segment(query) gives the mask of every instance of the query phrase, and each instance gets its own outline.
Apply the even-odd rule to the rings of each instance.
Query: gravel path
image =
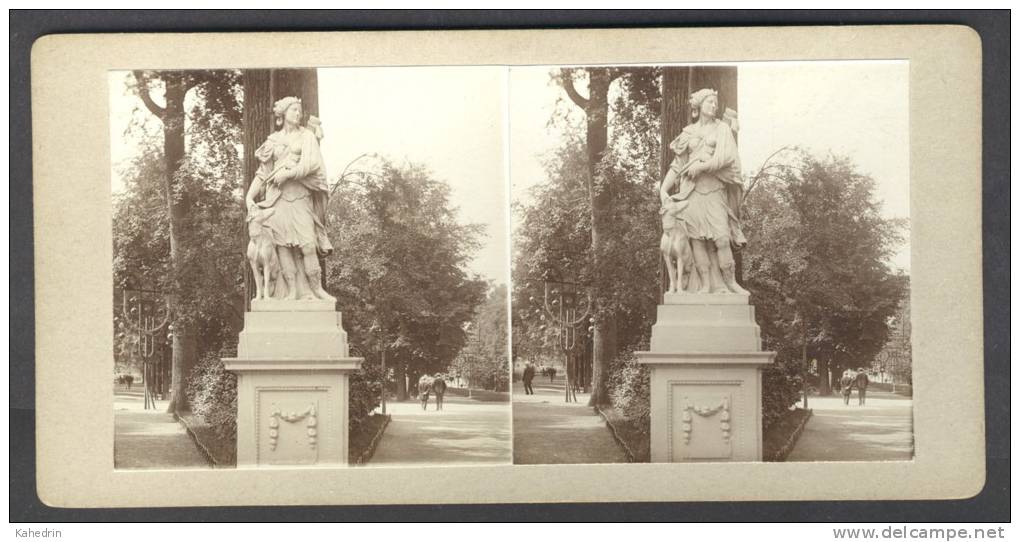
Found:
[[[436,412],[434,398],[430,400],[427,411],[423,411],[419,401],[387,402],[387,413],[392,417],[369,463],[370,466],[392,465],[443,466],[462,464],[509,464],[511,460],[511,427],[510,406],[508,402],[484,402],[447,394],[444,400],[444,409]]]
[[[534,395],[524,395],[521,382],[514,382],[513,405],[513,452],[515,464],[543,464],[566,463],[582,464],[603,463],[627,463],[628,459],[625,452],[614,439],[602,418],[592,408],[587,406],[588,394],[577,394],[578,403],[565,403],[563,382],[560,378],[550,385],[548,377],[537,377],[533,382]]]
[[[912,399],[887,392],[868,391],[866,405],[858,406],[855,392],[849,405],[844,405],[841,397],[811,397],[808,402],[813,413],[797,443],[785,461],[854,461],[911,460],[913,455]]]
[[[143,410],[143,399],[140,395],[119,393],[115,395],[114,408],[115,433],[114,442],[114,460],[116,469],[175,468],[210,468],[208,461],[188,435],[182,425],[165,411],[167,405],[166,401],[158,401],[156,410]]]

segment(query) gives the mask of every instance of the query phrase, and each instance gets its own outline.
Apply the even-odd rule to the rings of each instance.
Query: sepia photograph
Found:
[[[981,228],[981,40],[962,27],[850,27],[57,35],[40,38],[31,49],[32,191],[34,274],[35,491],[46,506],[104,508],[384,505],[595,503],[964,499],[985,488],[986,399]]]
[[[905,461],[913,457],[910,309],[908,62],[875,62],[776,62],[647,66],[515,66],[510,69],[511,176],[513,205],[513,451],[516,464],[723,461]]]
[[[112,361],[115,467],[119,469],[355,465],[370,466],[500,464],[510,463],[507,188],[504,151],[505,69],[496,67],[178,70],[140,70],[110,72],[115,357]]]

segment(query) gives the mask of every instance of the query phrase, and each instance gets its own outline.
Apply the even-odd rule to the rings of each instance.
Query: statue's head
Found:
[[[718,94],[717,90],[705,88],[698,91],[690,95],[689,102],[692,109],[693,117],[696,118],[700,115],[706,115],[707,118],[715,118],[718,106]]]
[[[277,126],[282,126],[286,122],[292,125],[296,125],[300,123],[303,113],[301,99],[292,96],[283,98],[275,102],[273,110]]]

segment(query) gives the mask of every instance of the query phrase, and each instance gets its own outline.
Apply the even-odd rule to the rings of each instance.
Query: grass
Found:
[[[470,393],[471,399],[483,402],[510,402],[510,392],[500,392],[471,388]],[[464,397],[468,397],[468,390],[464,388],[447,387],[447,394]]]
[[[202,417],[189,412],[177,414],[205,454],[212,460],[216,468],[236,466],[236,436],[225,438],[216,432],[215,428],[207,423]]]
[[[902,396],[912,397],[912,386],[908,384],[897,384],[895,387],[895,393]],[[873,382],[869,385],[869,389],[873,389],[890,392],[894,391],[893,385],[888,383],[883,383]]]
[[[215,467],[220,468],[231,468],[236,466],[236,436],[223,437],[199,416],[189,412],[178,415],[194,438],[204,454],[212,459]],[[369,459],[386,425],[389,421],[389,416],[375,414],[366,419],[357,430],[352,432],[349,437],[349,462],[354,465],[360,458],[363,462]]]
[[[600,408],[602,415],[610,425],[615,437],[622,442],[634,462],[648,462],[650,458],[650,438],[648,420],[627,419],[618,409],[609,406]],[[783,418],[764,431],[763,461],[782,461],[792,449],[810,416],[810,412],[803,409],[790,410]]]
[[[374,451],[377,444],[390,420],[390,415],[372,414],[354,431],[349,435],[349,453],[348,460],[349,464],[353,465],[361,463],[367,463]]]
[[[783,461],[793,448],[811,414],[809,410],[798,408],[787,412],[784,416],[764,430],[763,443],[763,461]]]
[[[609,425],[616,439],[621,442],[633,462],[650,462],[650,429],[649,420],[633,419],[625,417],[620,410],[610,406],[599,407],[600,412]]]

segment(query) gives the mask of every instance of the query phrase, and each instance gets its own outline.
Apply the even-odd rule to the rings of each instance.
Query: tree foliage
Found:
[[[240,108],[239,81],[235,72],[217,71],[195,73],[186,98],[188,107],[184,113],[185,152],[175,171],[167,173],[164,134],[145,128],[155,114],[140,107],[124,136],[136,149],[134,156],[120,167],[123,189],[113,198],[114,288],[140,288],[165,292],[172,298],[174,325],[191,328],[198,341],[198,355],[217,351],[230,339],[235,339],[242,318],[238,308],[241,297],[240,271],[244,263],[240,189]],[[190,203],[178,229],[178,257],[172,262],[170,249],[171,205],[186,195]],[[157,98],[162,87],[159,73],[149,73],[144,82]],[[137,90],[138,81],[133,74],[125,79],[126,89]],[[160,122],[174,122],[163,116]]]
[[[234,344],[242,323],[245,232],[242,199],[242,91],[239,71],[206,72],[135,72],[126,78],[126,87],[141,97],[132,127],[124,134],[138,150],[122,170],[124,190],[114,195],[114,278],[117,288],[143,288],[167,292],[173,304],[174,325],[198,341],[196,357],[208,356]],[[379,353],[384,347],[400,368],[420,372],[444,370],[465,343],[464,327],[485,297],[486,283],[467,275],[463,267],[477,247],[482,227],[458,225],[447,185],[432,178],[424,167],[412,165],[400,167],[387,163],[356,190],[348,185],[339,186],[330,204],[330,235],[339,241],[335,255],[327,260],[328,288],[338,295],[352,341],[371,364],[379,362]],[[352,388],[364,389],[351,418],[365,415],[373,406],[382,377],[371,365],[352,379]],[[167,137],[182,126],[181,158],[169,167]],[[184,105],[181,119],[174,119],[169,93]]]
[[[620,353],[647,342],[658,297],[658,201],[655,190],[660,179],[661,71],[611,71],[605,147],[591,153],[594,108],[573,84],[591,83],[592,71],[577,69],[556,73],[569,99],[585,113],[586,121],[579,123],[561,108],[550,125],[563,133],[563,144],[546,162],[546,181],[533,187],[526,201],[515,203],[513,320],[514,357],[557,356],[549,323],[541,320],[545,280],[573,281],[590,287],[596,298],[596,318],[612,314]],[[884,219],[873,181],[846,158],[820,158],[798,152],[754,179],[758,184],[748,194],[741,211],[749,243],[742,253],[743,282],[751,290],[765,349],[777,351],[777,362],[764,374],[766,424],[794,403],[802,385],[803,357],[839,367],[868,365],[888,339],[890,318],[904,294],[906,278],[887,264],[903,237],[903,221]],[[621,361],[610,369],[609,386],[621,404],[631,405],[644,385],[640,370]],[[592,193],[608,195],[609,205],[597,206]],[[597,237],[591,228],[596,217],[601,224]]]
[[[191,411],[211,426],[219,438],[225,441],[236,441],[237,421],[237,375],[226,370],[219,352],[206,352],[190,373],[187,389]]]
[[[584,68],[564,68],[554,73],[554,78],[562,87],[570,101],[584,113],[585,123],[579,138],[583,140],[585,169],[581,178],[587,193],[588,231],[590,240],[589,269],[595,308],[591,329],[592,357],[593,361],[590,405],[608,404],[607,386],[611,361],[620,350],[618,319],[622,316],[619,303],[611,297],[618,291],[607,287],[618,267],[614,242],[619,240],[619,215],[615,212],[617,200],[626,198],[630,182],[643,180],[643,176],[636,179],[626,175],[628,171],[612,167],[635,161],[639,164],[650,155],[641,153],[639,141],[650,136],[649,132],[641,130],[637,119],[644,119],[653,125],[654,117],[648,114],[627,114],[640,112],[642,104],[646,112],[654,110],[659,92],[658,87],[659,69],[647,67],[588,67]],[[623,122],[611,122],[612,109],[621,109]],[[576,88],[579,82],[587,85],[587,98]],[[632,128],[628,131],[613,130],[613,126]],[[633,154],[620,155],[620,150],[630,150]],[[613,95],[618,97],[613,108],[611,103]]]
[[[803,358],[818,360],[820,367],[832,366],[835,374],[842,368],[868,366],[889,338],[889,323],[907,290],[907,277],[887,264],[903,239],[904,222],[881,216],[881,203],[875,196],[875,180],[859,172],[850,159],[843,157],[818,158],[802,151],[781,168],[773,180],[748,195],[744,208],[748,245],[744,252],[744,277],[756,309],[765,348],[777,351],[777,363],[766,374],[765,390],[784,388],[783,397],[772,410],[789,407],[797,395],[781,382],[799,383]]]
[[[480,388],[496,391],[507,391],[509,383],[509,362],[507,346],[507,287],[501,284],[490,288],[484,303],[479,306],[476,314],[468,329],[469,338],[466,346],[454,360],[450,368],[454,374],[467,380],[470,387]]]
[[[414,375],[444,371],[466,343],[465,325],[473,319],[477,307],[485,298],[486,282],[465,272],[465,265],[479,245],[482,226],[458,224],[455,208],[449,202],[449,185],[437,180],[423,166],[410,164],[398,166],[384,160],[378,174],[364,177],[360,185],[340,185],[329,206],[329,225],[331,238],[340,240],[333,256],[327,260],[328,282],[331,292],[336,295],[354,344],[375,364],[384,348],[387,353],[387,365],[395,368],[398,382],[407,374]]]
[[[659,167],[657,70],[650,68],[620,72],[609,92],[608,142],[596,165],[593,181],[589,169],[589,155],[583,126],[574,126],[559,119],[553,126],[564,131],[562,145],[546,162],[546,182],[534,186],[526,204],[518,202],[513,210],[520,219],[514,238],[513,292],[515,356],[557,356],[552,326],[541,320],[545,280],[579,283],[593,293],[595,321],[613,316],[613,343],[624,349],[645,339],[651,326],[657,291],[658,198],[655,192]],[[611,204],[600,210],[602,225],[599,245],[593,247],[591,189],[612,192]],[[587,345],[593,340],[585,324],[579,328]],[[563,73],[560,77],[579,77],[576,73]]]

